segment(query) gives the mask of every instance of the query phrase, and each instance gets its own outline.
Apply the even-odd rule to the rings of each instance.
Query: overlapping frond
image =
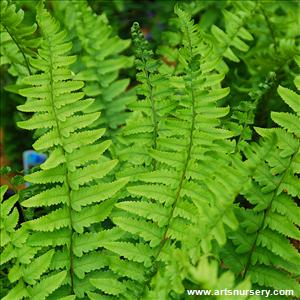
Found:
[[[212,39],[214,51],[213,52],[212,57],[214,57],[217,68],[223,71],[223,72],[227,72],[229,69],[223,58],[227,59],[233,62],[240,62],[239,53],[247,52],[249,49],[248,42],[253,40],[252,34],[247,30],[246,25],[249,20],[255,11],[256,7],[256,2],[247,1],[241,2],[236,2],[232,1],[231,4],[233,7],[233,9],[224,9],[223,11],[225,27],[226,28],[222,29],[214,24],[211,28]],[[207,67],[209,69],[211,68],[208,64]],[[206,37],[210,39],[209,35]]]

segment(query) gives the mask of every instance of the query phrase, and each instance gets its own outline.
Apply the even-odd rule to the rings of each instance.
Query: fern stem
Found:
[[[290,160],[288,165],[277,186],[273,193],[271,200],[267,208],[264,210],[263,214],[263,218],[261,224],[256,233],[255,239],[254,240],[249,254],[245,266],[242,276],[243,280],[245,278],[250,267],[252,257],[257,245],[257,241],[260,233],[264,229],[266,220],[270,211],[272,207],[273,202],[275,199],[280,186],[288,174],[288,172],[293,161],[300,149],[299,145],[297,151],[295,151]]]
[[[69,183],[68,170],[65,175],[66,181],[65,179],[68,198],[68,210],[70,221],[70,235],[69,250],[70,266],[69,270],[71,285],[71,294],[74,294],[74,263],[73,242],[73,236],[74,232],[72,216],[71,199],[70,192],[71,188]],[[54,102],[54,98],[53,96],[54,94],[53,79],[52,64],[53,66],[52,59],[51,43],[48,38],[49,37],[46,37],[48,44],[49,49],[49,53],[51,53],[49,60],[50,60],[50,73],[49,71],[50,76],[51,98],[52,111],[54,116],[58,134],[59,138],[62,143],[62,147],[63,156],[67,156],[65,150],[63,146],[63,140],[64,140],[61,133],[58,119]]]
[[[30,76],[32,74],[30,68],[28,60],[26,57],[26,56],[23,50],[13,35],[9,30],[4,24],[2,24],[5,29],[9,35],[16,45],[24,59],[26,66],[27,70],[28,70]]]

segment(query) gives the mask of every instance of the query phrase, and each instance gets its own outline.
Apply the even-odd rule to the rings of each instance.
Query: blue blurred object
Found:
[[[31,150],[27,150],[23,152],[23,161],[24,173],[27,174],[32,167],[42,164],[46,160],[47,156],[45,154],[36,152],[37,151]],[[30,184],[26,183],[26,187],[27,186]]]

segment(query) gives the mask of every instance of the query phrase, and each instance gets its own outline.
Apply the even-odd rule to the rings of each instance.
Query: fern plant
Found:
[[[172,88],[167,85],[168,79],[168,75],[159,73],[160,64],[155,60],[153,51],[149,49],[149,44],[144,39],[143,35],[140,31],[138,23],[134,23],[131,30],[133,39],[136,49],[136,67],[139,72],[136,76],[140,83],[137,89],[137,94],[140,99],[130,105],[131,114],[127,121],[125,126],[118,136],[119,148],[115,150],[119,158],[124,164],[122,173],[131,174],[139,172],[143,172],[147,169],[154,170],[157,163],[147,154],[149,149],[157,150],[157,140],[159,133],[159,120],[164,116],[172,111],[176,106],[175,102],[170,98]]]
[[[299,103],[300,80],[295,71],[300,65],[299,57],[292,61],[299,48],[299,32],[295,30],[296,14],[292,14],[296,4],[283,5],[273,1],[269,3],[248,1],[238,2],[229,0],[222,2],[189,2],[176,5],[166,35],[174,38],[171,42],[163,39],[146,41],[138,23],[134,22],[131,31],[133,41],[119,39],[108,23],[117,24],[116,20],[108,20],[99,5],[94,5],[95,13],[86,1],[52,2],[46,10],[42,1],[37,5],[36,24],[29,28],[23,25],[23,13],[11,2],[1,1],[2,32],[9,40],[2,49],[14,49],[10,54],[18,59],[9,62],[17,83],[16,91],[27,100],[17,108],[28,117],[17,124],[22,128],[35,131],[34,149],[48,155],[45,162],[25,176],[31,188],[4,201],[3,196],[8,187],[1,187],[1,273],[5,278],[1,284],[3,299],[46,299],[173,300],[190,299],[195,291],[205,289],[212,291],[222,289],[293,290],[294,295],[281,298],[296,299],[300,298],[299,215],[300,110]],[[270,44],[270,57],[277,57],[273,66],[260,73],[256,67],[264,56],[266,44]],[[281,15],[290,17],[286,40],[280,28]],[[130,71],[134,58],[127,55],[132,49],[135,56],[136,77]],[[203,299],[224,299],[224,295],[211,295]],[[34,4],[24,8],[30,18]],[[261,299],[241,295],[235,299]],[[130,77],[135,86],[127,92]],[[292,76],[298,92],[290,85]],[[24,218],[18,215],[20,204]],[[267,113],[273,107],[270,120]],[[62,21],[64,30],[55,17]],[[261,122],[262,115],[268,122]]]

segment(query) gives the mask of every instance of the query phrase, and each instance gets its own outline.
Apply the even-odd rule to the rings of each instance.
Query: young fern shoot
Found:
[[[136,88],[139,99],[135,102],[131,103],[129,107],[132,111],[130,116],[127,121],[125,126],[118,136],[119,148],[117,151],[118,158],[123,162],[123,169],[120,175],[129,174],[133,175],[148,170],[155,170],[156,166],[156,161],[148,155],[148,149],[157,149],[157,139],[159,135],[159,130],[158,125],[160,119],[171,111],[176,107],[176,103],[170,98],[171,94],[172,88],[167,85],[168,77],[159,73],[159,62],[155,60],[153,51],[149,49],[149,44],[144,38],[139,28],[139,24],[135,22],[132,27],[131,30],[135,51],[136,60],[135,61],[138,72],[136,76],[140,84]],[[133,181],[135,176],[131,176]]]

